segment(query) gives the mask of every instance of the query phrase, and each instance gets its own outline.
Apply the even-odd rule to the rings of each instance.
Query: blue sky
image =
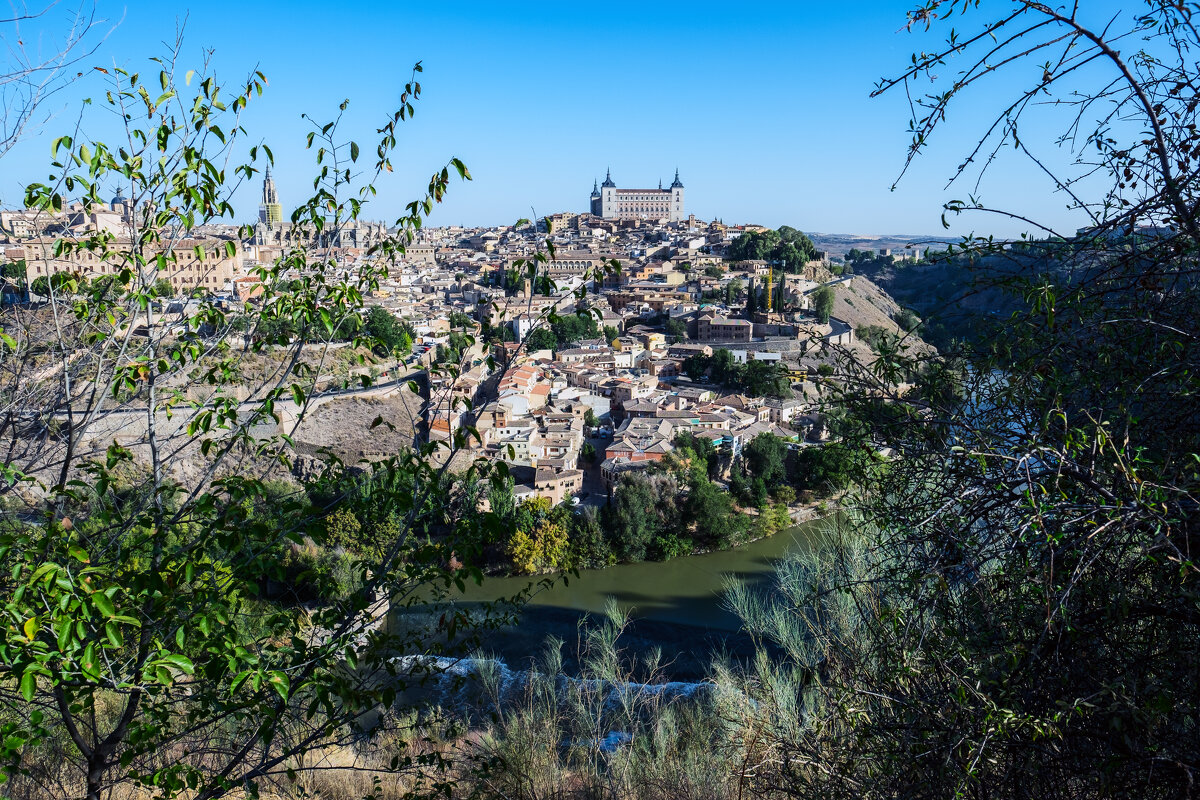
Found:
[[[913,50],[934,43],[902,30],[910,0],[865,0],[854,2],[729,3],[613,0],[596,4],[471,2],[251,3],[220,0],[190,4],[97,0],[99,13],[117,25],[89,62],[144,70],[187,15],[184,61],[199,62],[204,48],[213,48],[218,76],[234,82],[257,64],[271,84],[244,120],[251,132],[272,144],[283,204],[300,201],[313,173],[301,113],[327,119],[349,98],[348,129],[366,144],[383,113],[394,103],[414,61],[424,61],[423,94],[414,123],[403,125],[399,168],[382,188],[372,218],[393,219],[406,201],[419,195],[430,172],[453,155],[465,160],[476,180],[453,188],[433,224],[502,224],[530,214],[585,209],[592,182],[610,166],[618,186],[652,186],[681,170],[690,211],[705,219],[793,226],[815,232],[942,234],[941,202],[966,196],[970,186],[945,190],[946,179],[979,133],[986,96],[964,107],[895,191],[889,190],[904,161],[908,110],[902,94],[869,100],[874,81],[903,67]],[[98,72],[54,98],[55,118],[5,159],[0,177],[0,202],[12,205],[24,183],[44,176],[50,138],[71,126],[81,96],[103,92]],[[1076,223],[1036,173],[1013,159],[984,183],[982,198],[1073,230]],[[1014,236],[1022,227],[978,216],[956,223],[949,233],[983,232]],[[235,198],[241,218],[256,214],[258,187],[249,187]]]

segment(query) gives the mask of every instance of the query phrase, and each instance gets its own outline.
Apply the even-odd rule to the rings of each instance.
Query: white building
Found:
[[[674,182],[665,190],[660,183],[658,189],[619,189],[612,180],[610,170],[606,175],[606,180],[598,186],[594,185],[590,200],[591,214],[607,219],[635,219],[681,221],[685,218],[684,205],[684,187],[676,170]]]

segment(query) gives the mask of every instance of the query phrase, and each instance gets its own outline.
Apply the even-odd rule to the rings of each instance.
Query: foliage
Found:
[[[822,324],[828,324],[830,320],[835,298],[833,289],[826,285],[818,288],[811,293],[810,297],[813,309],[818,321]]]
[[[54,140],[48,180],[28,187],[25,202],[35,214],[57,213],[68,190],[90,209],[121,187],[144,213],[128,239],[95,230],[54,242],[55,255],[91,250],[104,259],[106,279],[86,283],[66,274],[46,280],[47,306],[3,317],[0,369],[5,418],[22,408],[63,424],[24,427],[7,440],[0,553],[3,608],[0,660],[12,688],[0,697],[5,735],[0,752],[5,776],[36,795],[38,779],[27,765],[53,757],[55,787],[42,796],[124,796],[152,787],[156,797],[212,798],[294,779],[306,752],[345,743],[363,713],[389,707],[419,676],[396,673],[394,652],[443,649],[473,636],[467,620],[447,617],[394,633],[376,627],[376,603],[419,607],[480,576],[478,554],[499,527],[430,460],[431,447],[354,470],[328,458],[308,492],[269,480],[291,466],[294,425],[280,412],[291,407],[301,419],[314,389],[326,381],[327,345],[362,320],[362,297],[375,288],[450,185],[450,175],[470,176],[456,158],[432,176],[428,190],[394,224],[395,233],[348,271],[321,238],[361,216],[381,176],[391,172],[398,124],[410,116],[421,88],[414,77],[402,90],[399,111],[382,119],[373,158],[360,159],[360,145],[340,139],[339,120],[314,125],[306,138],[317,162],[313,196],[291,215],[298,234],[314,242],[254,270],[264,289],[253,304],[226,310],[209,297],[168,321],[151,309],[202,227],[231,215],[230,193],[272,159],[266,144],[245,148],[241,114],[266,86],[259,72],[229,88],[202,71],[177,70],[172,53],[145,81],[123,69],[109,69],[110,91],[97,101],[125,126],[119,148],[78,135]],[[317,598],[339,598],[304,611],[290,581],[295,578]],[[240,313],[252,343],[235,349],[227,340]],[[470,487],[490,477],[488,465],[472,463],[460,483]],[[121,442],[105,432],[122,419]]]
[[[976,186],[1004,151],[1027,158],[1092,222],[1078,236],[1039,226],[1038,241],[1011,249],[987,239],[969,239],[950,249],[961,254],[955,283],[997,300],[987,338],[956,345],[957,369],[943,355],[894,352],[870,366],[845,361],[845,447],[896,453],[883,469],[826,447],[803,449],[802,480],[864,484],[853,528],[781,572],[773,606],[742,605],[750,626],[780,655],[759,673],[807,675],[804,724],[772,734],[781,749],[780,787],[794,798],[939,796],[1081,798],[1182,796],[1191,791],[1199,769],[1190,740],[1200,713],[1200,618],[1194,590],[1200,429],[1196,424],[1198,253],[1195,63],[1197,4],[1150,1],[1131,13],[1020,1],[1007,10],[951,0],[924,4],[909,15],[910,28],[945,30],[946,44],[917,54],[902,73],[879,86],[912,97],[910,165],[960,104],[970,103],[972,118],[993,103],[977,148],[958,160],[973,197],[946,204],[946,215],[986,210]],[[1044,161],[1036,134],[1058,124],[1067,157]],[[936,384],[899,397],[887,388],[902,371]],[[1026,82],[1005,97],[1004,73]],[[957,391],[942,391],[944,374],[957,373]],[[1031,223],[1025,208],[999,212]],[[755,697],[769,707],[781,694]]]
[[[557,338],[551,330],[547,328],[537,328],[527,335],[524,343],[528,351],[551,350],[556,350],[559,346]]]
[[[769,433],[760,433],[744,446],[742,455],[747,469],[751,474],[760,479],[769,487],[773,487],[783,482],[786,477],[785,463],[788,451],[785,442]]]
[[[725,256],[732,261],[766,260],[782,264],[792,272],[797,272],[807,262],[815,259],[817,251],[814,243],[803,233],[789,226],[782,226],[778,231],[746,232],[737,237],[729,246]]]
[[[896,323],[906,332],[911,332],[917,329],[921,324],[921,319],[915,312],[910,309],[902,309],[895,314],[893,318]]]
[[[739,364],[728,349],[721,348],[714,351],[711,357],[695,354],[684,360],[683,371],[693,380],[699,380],[707,374],[710,381],[726,388],[740,392],[752,397],[788,398],[792,396],[790,377],[785,367],[777,362],[750,360],[743,364]]]
[[[728,282],[725,288],[724,295],[725,304],[732,307],[740,297],[744,289],[744,285],[740,279],[734,278]]]
[[[372,306],[367,314],[365,321],[366,333],[373,339],[376,352],[381,355],[399,354],[404,355],[411,353],[413,341],[413,333],[411,328],[382,306]]]
[[[595,315],[588,313],[580,313],[567,315],[551,322],[551,329],[559,345],[564,347],[575,344],[584,339],[591,339],[598,338],[600,334]]]

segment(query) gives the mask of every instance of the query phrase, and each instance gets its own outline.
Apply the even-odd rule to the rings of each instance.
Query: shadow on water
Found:
[[[564,669],[574,673],[581,624],[592,624],[612,599],[634,618],[620,641],[629,653],[647,653],[658,647],[667,666],[665,672],[672,680],[700,680],[706,675],[713,656],[720,653],[741,661],[753,654],[753,641],[741,630],[738,618],[723,605],[726,582],[732,576],[757,589],[768,590],[778,564],[793,552],[811,546],[825,522],[809,522],[734,550],[689,556],[668,561],[618,565],[604,570],[590,570],[556,581],[552,587],[535,592],[515,624],[498,630],[485,641],[483,649],[520,668],[543,652],[548,635],[563,640]],[[453,605],[470,610],[516,594],[535,582],[528,578],[493,578],[469,588]]]

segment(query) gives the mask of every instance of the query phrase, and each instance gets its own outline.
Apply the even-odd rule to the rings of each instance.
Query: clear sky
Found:
[[[874,81],[903,67],[914,50],[934,43],[903,31],[908,0],[717,3],[704,0],[609,0],[603,3],[406,2],[162,2],[97,0],[99,14],[117,25],[88,63],[151,71],[147,57],[160,53],[186,15],[185,62],[213,47],[219,76],[234,82],[258,65],[271,83],[244,121],[251,132],[269,142],[276,156],[276,178],[285,207],[300,200],[313,172],[300,113],[329,119],[342,99],[351,100],[349,124],[364,144],[398,95],[414,61],[424,61],[423,94],[414,123],[402,127],[402,166],[383,188],[372,218],[393,219],[406,201],[418,197],[431,170],[453,155],[465,160],[476,180],[453,188],[432,224],[505,224],[532,212],[585,211],[593,180],[610,168],[619,187],[669,183],[677,166],[687,189],[687,209],[701,218],[797,227],[809,231],[888,234],[1018,233],[1023,228],[978,216],[942,230],[941,202],[966,196],[972,186],[945,189],[946,179],[979,133],[986,96],[963,108],[895,192],[889,189],[904,160],[909,112],[902,93],[869,100]],[[81,96],[103,92],[99,73],[91,73],[52,102],[56,117],[0,164],[0,201],[11,206],[25,183],[44,176],[50,138],[71,126]],[[1077,222],[1034,172],[1013,160],[984,183],[982,199],[1019,208],[1072,230]],[[258,186],[240,192],[236,204],[244,220],[256,214]]]

